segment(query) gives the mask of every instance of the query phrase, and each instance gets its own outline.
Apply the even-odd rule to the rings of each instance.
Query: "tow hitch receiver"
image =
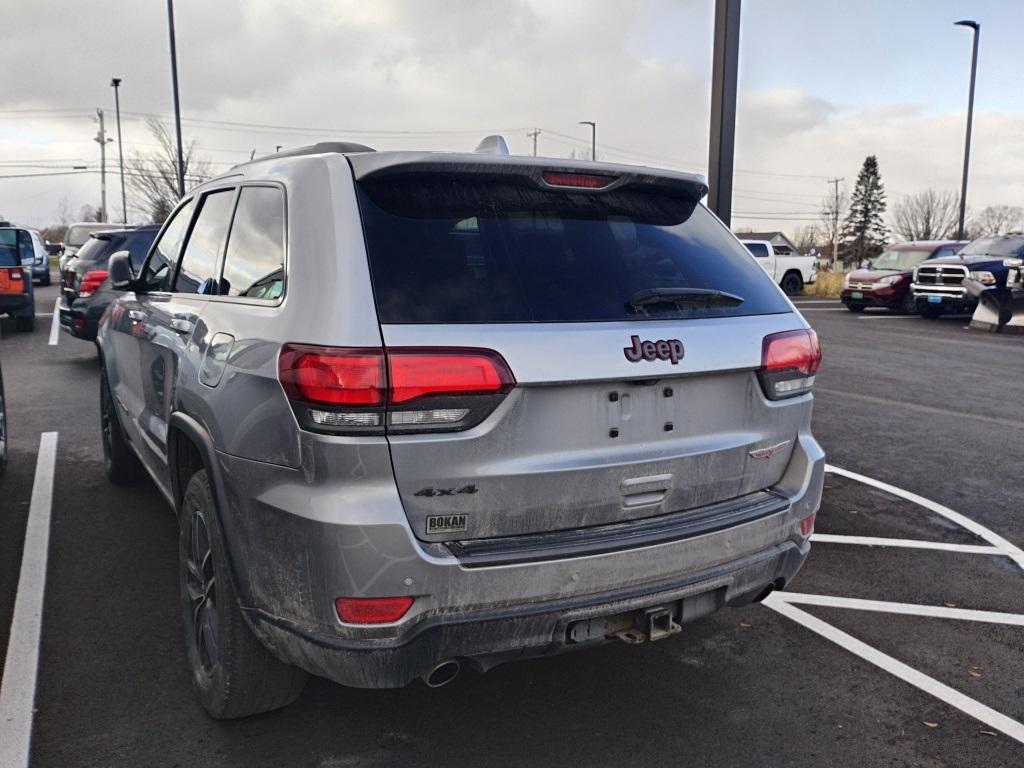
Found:
[[[568,629],[568,639],[570,643],[579,643],[603,639],[617,639],[629,644],[640,644],[647,641],[654,642],[668,637],[682,631],[680,619],[683,614],[682,600],[673,603],[611,616],[575,622]]]

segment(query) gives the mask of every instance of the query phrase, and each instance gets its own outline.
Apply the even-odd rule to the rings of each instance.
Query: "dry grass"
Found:
[[[804,287],[803,295],[807,296],[830,297],[838,297],[843,286],[843,282],[845,277],[845,273],[839,272],[819,272],[815,282]]]

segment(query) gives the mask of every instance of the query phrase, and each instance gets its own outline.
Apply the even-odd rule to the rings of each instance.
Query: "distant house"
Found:
[[[779,231],[767,232],[736,231],[736,236],[745,240],[755,240],[768,241],[772,245],[775,252],[781,255],[787,255],[800,254],[800,251],[794,243],[782,232]]]

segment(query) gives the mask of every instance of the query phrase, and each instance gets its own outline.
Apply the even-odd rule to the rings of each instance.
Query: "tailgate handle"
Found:
[[[632,507],[660,503],[664,498],[673,485],[673,476],[670,472],[665,474],[625,479],[620,484],[620,491],[623,497],[625,507]]]

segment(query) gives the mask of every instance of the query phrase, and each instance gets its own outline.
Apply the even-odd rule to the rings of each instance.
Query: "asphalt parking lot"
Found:
[[[831,464],[813,552],[787,596],[688,625],[682,636],[649,646],[608,645],[596,651],[500,667],[484,675],[469,673],[440,690],[358,691],[313,678],[298,702],[284,710],[237,723],[210,720],[192,697],[179,624],[174,522],[163,498],[149,484],[117,489],[104,479],[100,457],[97,362],[93,346],[64,336],[50,345],[50,317],[44,315],[32,335],[5,331],[0,347],[8,401],[11,458],[0,488],[0,650],[7,647],[41,432],[58,432],[50,543],[32,746],[33,766],[245,765],[340,766],[693,764],[707,766],[1008,766],[1024,764],[1024,552],[1024,471],[1024,338],[965,331],[966,317],[931,321],[872,312],[854,316],[832,301],[800,300],[799,305],[822,339],[825,358],[817,382],[814,428]],[[55,287],[37,289],[38,312],[53,312]]]

